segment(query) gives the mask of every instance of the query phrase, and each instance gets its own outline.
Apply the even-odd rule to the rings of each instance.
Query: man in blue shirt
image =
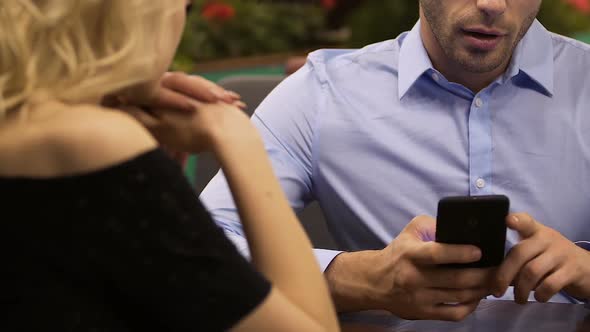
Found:
[[[480,299],[490,294],[524,303],[528,300],[572,302],[590,298],[590,253],[580,247],[590,236],[590,46],[549,32],[535,19],[542,0],[421,0],[420,20],[412,30],[394,39],[355,50],[322,50],[311,54],[305,67],[286,80],[261,104],[252,119],[262,134],[276,173],[293,207],[299,210],[315,199],[321,204],[334,239],[345,252],[317,249],[316,253],[339,311],[385,309],[403,318],[460,320],[474,310]],[[433,238],[437,202],[444,196],[502,194],[510,197],[512,214],[507,218],[509,255],[498,269],[445,269],[440,263],[477,261],[481,253],[474,247],[445,245],[427,241]],[[220,172],[200,196],[216,221],[242,250],[247,249],[239,219],[224,177]],[[514,291],[505,291],[513,284]]]

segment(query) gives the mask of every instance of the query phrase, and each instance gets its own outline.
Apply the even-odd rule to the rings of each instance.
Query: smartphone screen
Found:
[[[467,244],[474,245],[480,248],[482,252],[482,258],[477,262],[466,264],[453,264],[449,266],[462,268],[481,267],[488,267],[500,265],[503,260],[506,240],[506,219],[509,209],[509,198],[503,195],[490,195],[486,196],[467,196],[447,197],[440,200],[438,206],[436,232],[436,241],[441,243],[456,244]]]

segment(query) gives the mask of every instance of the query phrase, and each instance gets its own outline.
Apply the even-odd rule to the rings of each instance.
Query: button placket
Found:
[[[475,195],[484,195],[492,193],[492,130],[492,120],[489,110],[489,94],[485,90],[474,96],[471,102],[468,121],[469,131],[469,162],[470,194]]]

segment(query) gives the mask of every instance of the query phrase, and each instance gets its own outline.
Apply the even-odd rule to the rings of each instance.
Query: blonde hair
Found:
[[[165,6],[166,0],[0,0],[0,121],[11,111],[15,111],[36,95],[46,95],[64,102],[82,101],[106,95],[149,80],[153,78],[157,50],[155,37],[164,28]]]

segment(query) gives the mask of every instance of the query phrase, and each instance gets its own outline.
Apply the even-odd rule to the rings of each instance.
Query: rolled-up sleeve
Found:
[[[276,175],[289,201],[291,207],[297,212],[301,211],[306,205],[315,199],[313,184],[313,158],[312,153],[318,116],[323,103],[322,63],[309,61],[304,67],[281,83],[261,104],[252,117],[252,121],[259,131]],[[223,172],[221,170],[205,188],[200,198],[213,217],[217,225],[221,227],[243,255],[249,257],[248,247],[237,210]],[[325,269],[340,252],[336,251],[317,249],[315,253],[321,268]]]

